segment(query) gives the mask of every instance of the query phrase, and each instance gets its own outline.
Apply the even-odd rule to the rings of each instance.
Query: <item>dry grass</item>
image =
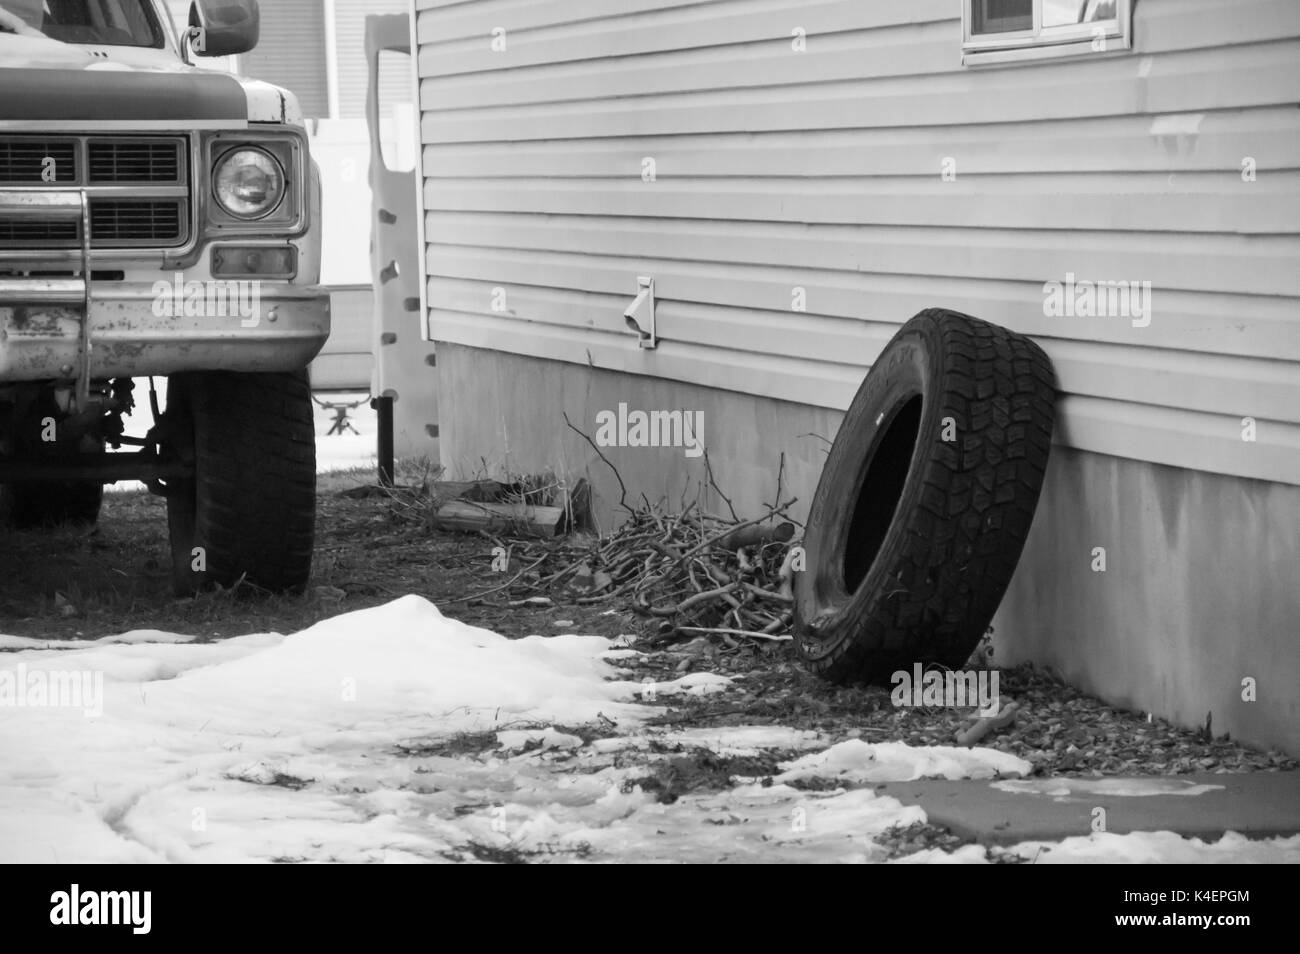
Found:
[[[492,542],[481,537],[441,534],[429,529],[428,501],[417,489],[430,474],[427,465],[412,461],[398,470],[398,483],[415,489],[358,497],[347,494],[374,481],[370,471],[322,475],[318,483],[317,547],[312,580],[302,596],[280,596],[247,591],[208,593],[192,599],[175,599],[171,593],[165,502],[142,491],[108,494],[98,527],[88,530],[63,529],[37,533],[7,532],[0,553],[0,633],[56,639],[92,639],[137,629],[157,629],[215,638],[270,631],[294,632],[339,613],[378,605],[405,594],[419,594],[439,604],[501,584],[503,576],[492,570]],[[556,615],[545,608],[514,609],[489,601],[456,607],[456,617],[513,636],[554,632]],[[590,632],[613,636],[636,631],[630,614],[606,615],[579,607],[561,614]]]

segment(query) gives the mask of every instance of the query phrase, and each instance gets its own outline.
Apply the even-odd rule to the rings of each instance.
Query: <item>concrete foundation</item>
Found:
[[[1216,475],[1056,448],[1030,537],[1013,582],[994,621],[996,652],[1003,663],[1030,660],[1055,666],[1071,683],[1125,708],[1153,713],[1185,725],[1204,725],[1209,715],[1212,733],[1300,754],[1300,487]],[[1255,702],[1243,699],[1253,679]]]
[[[1120,707],[1149,712],[1188,726],[1203,726],[1210,713],[1213,733],[1300,755],[1300,487],[1183,470],[1056,447],[1026,552],[994,623],[997,660],[1004,665],[1029,660],[1057,668],[1070,682]],[[841,413],[764,398],[761,379],[751,395],[440,343],[438,373],[442,463],[452,479],[549,471],[593,482],[598,522],[608,528],[617,520],[619,487],[611,472],[563,417],[594,438],[600,413],[619,409],[703,412],[702,435],[717,482],[741,515],[753,516],[776,496],[778,468],[784,453],[783,497],[799,497],[793,516],[805,515]],[[703,458],[690,458],[683,447],[607,447],[601,451],[619,469],[631,498],[695,499],[705,478]],[[707,510],[726,513],[726,504],[714,494],[702,493]]]

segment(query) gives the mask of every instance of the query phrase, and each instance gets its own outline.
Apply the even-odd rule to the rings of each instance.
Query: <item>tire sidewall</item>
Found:
[[[942,416],[934,388],[942,372],[941,343],[931,324],[914,320],[887,345],[846,413],[839,432],[847,437],[835,442],[820,479],[807,525],[808,570],[796,576],[794,629],[801,654],[811,665],[838,656],[856,631],[869,642],[873,636],[867,623],[890,593],[889,579],[896,574],[910,530],[909,523],[924,488],[923,471],[942,428]],[[922,403],[916,438],[901,493],[895,505],[892,518],[870,567],[851,593],[845,588],[844,573],[852,516],[877,453],[899,412],[916,396]],[[840,489],[851,485],[850,495]]]

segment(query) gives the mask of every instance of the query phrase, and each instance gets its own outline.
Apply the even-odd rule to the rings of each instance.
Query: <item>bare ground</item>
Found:
[[[664,649],[649,644],[655,625],[632,614],[625,602],[512,607],[504,585],[519,568],[548,553],[544,543],[515,544],[510,571],[493,569],[493,541],[477,536],[444,534],[430,529],[429,508],[417,493],[365,493],[365,475],[347,474],[321,478],[318,513],[318,547],[313,581],[302,596],[274,596],[240,589],[180,600],[171,597],[164,503],[142,492],[109,494],[98,528],[7,535],[0,557],[0,631],[11,635],[72,640],[93,639],[138,629],[184,632],[210,640],[263,631],[296,632],[319,620],[414,593],[427,598],[451,616],[511,637],[574,632],[610,637],[640,637],[648,655],[619,664],[633,666],[637,680],[669,681],[689,672],[709,671],[737,677],[724,693],[664,701],[657,722],[676,727],[770,724],[818,730],[832,743],[850,738],[949,746],[970,713],[948,709],[894,708],[887,688],[831,686],[802,672],[789,643],[745,642],[731,648],[702,639]],[[1022,667],[1002,672],[1001,693],[1021,703],[1017,724],[980,743],[1028,759],[1039,775],[1174,775],[1195,772],[1281,771],[1298,765],[1284,754],[1260,752],[1230,740],[1111,707],[1072,688],[1052,672]],[[726,788],[731,775],[774,775],[776,763],[734,765],[705,750],[684,750],[643,781],[643,787],[669,802],[686,792]],[[453,740],[458,753],[473,755],[495,747],[494,735]],[[899,832],[899,845],[945,844],[942,832]]]

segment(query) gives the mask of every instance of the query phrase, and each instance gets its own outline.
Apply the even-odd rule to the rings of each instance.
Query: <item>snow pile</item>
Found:
[[[637,681],[618,665],[631,658],[606,639],[569,635],[512,640],[447,618],[424,599],[408,597],[382,607],[336,617],[295,635],[259,634],[206,645],[176,634],[143,632],[78,644],[0,637],[0,714],[0,862],[144,862],[560,860],[807,862],[886,860],[876,836],[890,828],[925,821],[924,811],[872,791],[874,781],[1024,775],[1029,764],[997,751],[831,741],[814,731],[778,726],[657,727],[645,724],[655,699],[728,692],[731,678],[700,672],[658,684]],[[1147,860],[1296,860],[1300,839],[1250,844],[1232,835],[1213,845],[1158,834],[1095,837],[1010,849],[1038,861]],[[58,685],[95,686],[97,705],[49,705],[45,691]],[[922,852],[907,861],[984,862],[983,848],[964,848],[950,855]],[[760,780],[748,773],[784,758],[781,775]],[[1048,796],[1059,797],[1058,786],[1030,782]]]
[[[610,668],[598,658],[608,641],[582,636],[534,637],[516,641],[448,619],[423,598],[408,597],[380,608],[339,616],[292,636],[256,635],[205,645],[161,633],[158,641],[110,639],[59,650],[25,649],[0,656],[0,668],[12,674],[75,671],[102,674],[102,717],[85,718],[82,709],[27,706],[0,710],[0,861],[237,860],[269,856],[257,844],[273,818],[277,837],[291,852],[296,812],[317,843],[333,821],[358,828],[356,811],[328,790],[307,798],[304,786],[380,760],[399,740],[497,728],[515,721],[569,724],[634,719],[646,710],[629,703],[640,684],[606,681]],[[399,763],[390,774],[404,780],[410,768]],[[244,824],[251,829],[238,836],[229,827]],[[384,842],[365,838],[352,847]]]
[[[863,783],[909,781],[921,778],[989,778],[1000,775],[1028,775],[1032,770],[1030,763],[1009,754],[986,748],[960,748],[944,746],[914,748],[900,742],[869,744],[857,739],[851,739],[781,766],[785,771],[774,780],[786,783],[813,778],[829,778],[844,782]]]

